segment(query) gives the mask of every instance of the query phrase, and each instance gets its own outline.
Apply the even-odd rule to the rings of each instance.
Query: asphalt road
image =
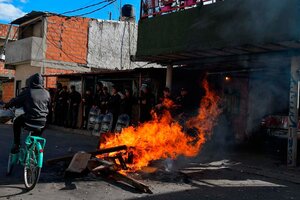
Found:
[[[53,167],[45,166],[42,170],[40,181],[35,189],[29,192],[25,192],[22,177],[23,173],[21,167],[15,169],[14,174],[10,177],[6,177],[5,174],[7,159],[12,139],[12,133],[11,126],[0,125],[0,145],[1,149],[0,158],[0,199],[42,199],[47,200],[53,199],[57,200],[70,199],[135,199],[139,198],[144,199],[217,199],[231,200],[244,199],[271,199],[275,200],[290,199],[300,199],[300,186],[286,181],[282,181],[246,173],[242,171],[231,170],[230,165],[238,164],[227,160],[212,159],[210,164],[195,162],[191,163],[183,170],[184,174],[175,172],[169,173],[161,171],[151,175],[142,175],[134,174],[132,175],[144,183],[149,185],[154,194],[143,194],[124,184],[92,176],[91,175],[75,179],[71,183],[63,179],[62,167],[58,165]],[[51,158],[65,154],[69,151],[75,152],[81,150],[93,150],[97,143],[96,138],[87,136],[63,133],[58,133],[57,131],[47,130],[44,135],[47,140],[45,152],[45,159]]]

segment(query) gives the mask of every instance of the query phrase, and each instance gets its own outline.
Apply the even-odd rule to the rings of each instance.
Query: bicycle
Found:
[[[33,136],[34,133],[37,132],[41,133],[43,128],[43,127],[36,126],[29,124],[25,123],[25,125],[24,130],[28,130],[28,135],[25,140],[25,147],[21,147],[18,153],[14,154],[10,153],[9,156],[7,170],[7,175],[11,175],[13,169],[15,165],[20,164],[24,166],[24,183],[27,190],[32,190],[36,185],[39,179],[43,162],[43,156],[44,148],[46,143],[46,139],[43,138],[38,136]]]

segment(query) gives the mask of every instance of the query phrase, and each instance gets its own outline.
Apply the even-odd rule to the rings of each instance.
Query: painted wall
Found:
[[[147,65],[147,67],[158,67],[154,64],[148,65],[142,62],[136,63],[130,61],[130,56],[135,55],[136,51],[137,39],[137,33],[138,29],[137,24],[133,23],[134,22],[117,21],[97,20],[91,19],[89,26],[88,54],[87,59],[89,68],[90,67],[105,69],[131,69]]]
[[[26,79],[28,78],[32,75],[36,73],[40,73],[41,72],[41,68],[39,67],[33,67],[28,64],[29,65],[20,65],[16,66],[15,81],[15,88],[16,86],[16,81],[21,81],[21,87],[25,87]]]

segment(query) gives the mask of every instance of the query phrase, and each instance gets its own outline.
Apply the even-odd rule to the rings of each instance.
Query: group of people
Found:
[[[99,108],[101,114],[103,114],[112,113],[113,117],[113,127],[116,123],[119,115],[123,114],[127,114],[131,119],[132,115],[132,107],[134,103],[134,102],[130,89],[126,88],[122,92],[116,85],[112,86],[111,91],[110,93],[108,89],[105,85],[104,87],[101,82],[96,84],[96,90],[94,95],[91,90],[87,89],[85,93],[83,98],[84,112],[83,128],[86,128],[88,123],[88,119],[89,113],[92,107],[98,107],[98,110]]]
[[[140,122],[143,122],[151,120],[152,116],[151,117],[151,112],[152,110],[156,110],[158,112],[164,109],[169,109],[174,115],[180,115],[184,113],[186,114],[191,112],[193,109],[193,104],[192,99],[191,99],[187,89],[185,88],[181,88],[180,93],[176,98],[172,97],[170,89],[167,86],[163,89],[161,97],[159,97],[157,101],[155,101],[155,97],[152,93],[149,87],[143,87],[142,92],[141,90],[140,105]],[[170,102],[172,104],[167,108],[166,108],[166,102]]]
[[[62,84],[58,82],[57,86],[57,90],[53,97],[54,123],[57,125],[68,127],[76,128],[77,124],[78,115],[79,111],[79,107],[81,102],[81,95],[77,90],[76,92],[76,88],[73,84],[70,88],[70,92],[67,86],[62,86]]]
[[[110,112],[113,116],[113,124],[115,124],[117,119],[120,114],[127,114],[130,118],[132,114],[132,109],[133,101],[130,89],[126,89],[120,92],[117,86],[112,86],[110,94],[108,87],[102,85],[101,81],[99,84],[97,82],[95,94],[92,89],[87,89],[81,98],[79,91],[76,91],[75,86],[71,86],[71,91],[69,92],[67,86],[62,86],[61,82],[57,84],[57,90],[54,96],[53,104],[54,108],[54,123],[58,125],[63,126],[74,128],[77,128],[79,110],[81,102],[84,110],[81,126],[83,129],[87,128],[88,118],[90,111],[93,107],[98,107],[101,114],[106,114]]]
[[[155,95],[151,92],[150,87],[146,86],[142,88],[139,98],[134,98],[129,88],[121,90],[115,85],[111,87],[109,93],[109,88],[105,86],[100,82],[96,84],[95,92],[91,89],[86,89],[82,97],[75,87],[71,85],[69,93],[67,86],[64,86],[60,83],[57,84],[57,90],[53,99],[54,123],[58,125],[74,128],[77,128],[80,103],[83,107],[83,114],[81,128],[86,129],[88,125],[88,117],[91,109],[97,107],[101,114],[111,113],[113,116],[113,126],[115,126],[119,115],[126,114],[132,119],[132,109],[134,104],[138,103],[140,107],[140,115],[139,122],[143,123],[152,119],[151,112],[153,109],[160,110],[164,108],[163,102],[166,98],[173,102],[173,113],[186,113],[191,110],[192,104],[190,97],[186,88],[181,88],[180,93],[177,97],[173,98],[169,88],[164,88],[163,91],[162,96],[156,101]]]

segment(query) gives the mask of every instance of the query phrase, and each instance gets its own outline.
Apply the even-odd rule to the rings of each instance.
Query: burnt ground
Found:
[[[13,175],[10,178],[5,176],[7,157],[11,145],[12,137],[12,133],[11,126],[5,125],[0,125],[0,132],[1,136],[0,143],[1,148],[0,159],[0,199],[53,199],[57,200],[66,199],[148,199],[220,199],[228,200],[237,199],[300,199],[299,184],[288,177],[284,179],[276,176],[267,176],[267,172],[278,170],[282,168],[274,168],[273,165],[268,166],[266,173],[258,168],[263,163],[268,163],[268,159],[261,156],[242,154],[233,154],[226,151],[219,146],[218,148],[205,148],[198,158],[194,159],[190,159],[182,158],[175,162],[170,161],[154,164],[162,169],[166,166],[172,167],[170,172],[163,170],[159,170],[153,174],[137,173],[130,175],[133,177],[150,186],[154,194],[143,194],[128,185],[90,175],[80,177],[70,180],[63,179],[63,166],[59,165],[51,166],[44,166],[39,183],[33,191],[25,192],[22,178],[23,172],[21,167],[16,168]],[[65,133],[51,130],[47,130],[44,136],[47,140],[45,152],[45,160],[51,158],[82,150],[88,151],[95,148],[97,141],[95,137]],[[251,157],[252,162],[251,164],[258,167],[253,169],[262,173],[250,173],[246,170],[244,170],[243,163],[249,167]],[[294,180],[298,178],[295,175]]]

